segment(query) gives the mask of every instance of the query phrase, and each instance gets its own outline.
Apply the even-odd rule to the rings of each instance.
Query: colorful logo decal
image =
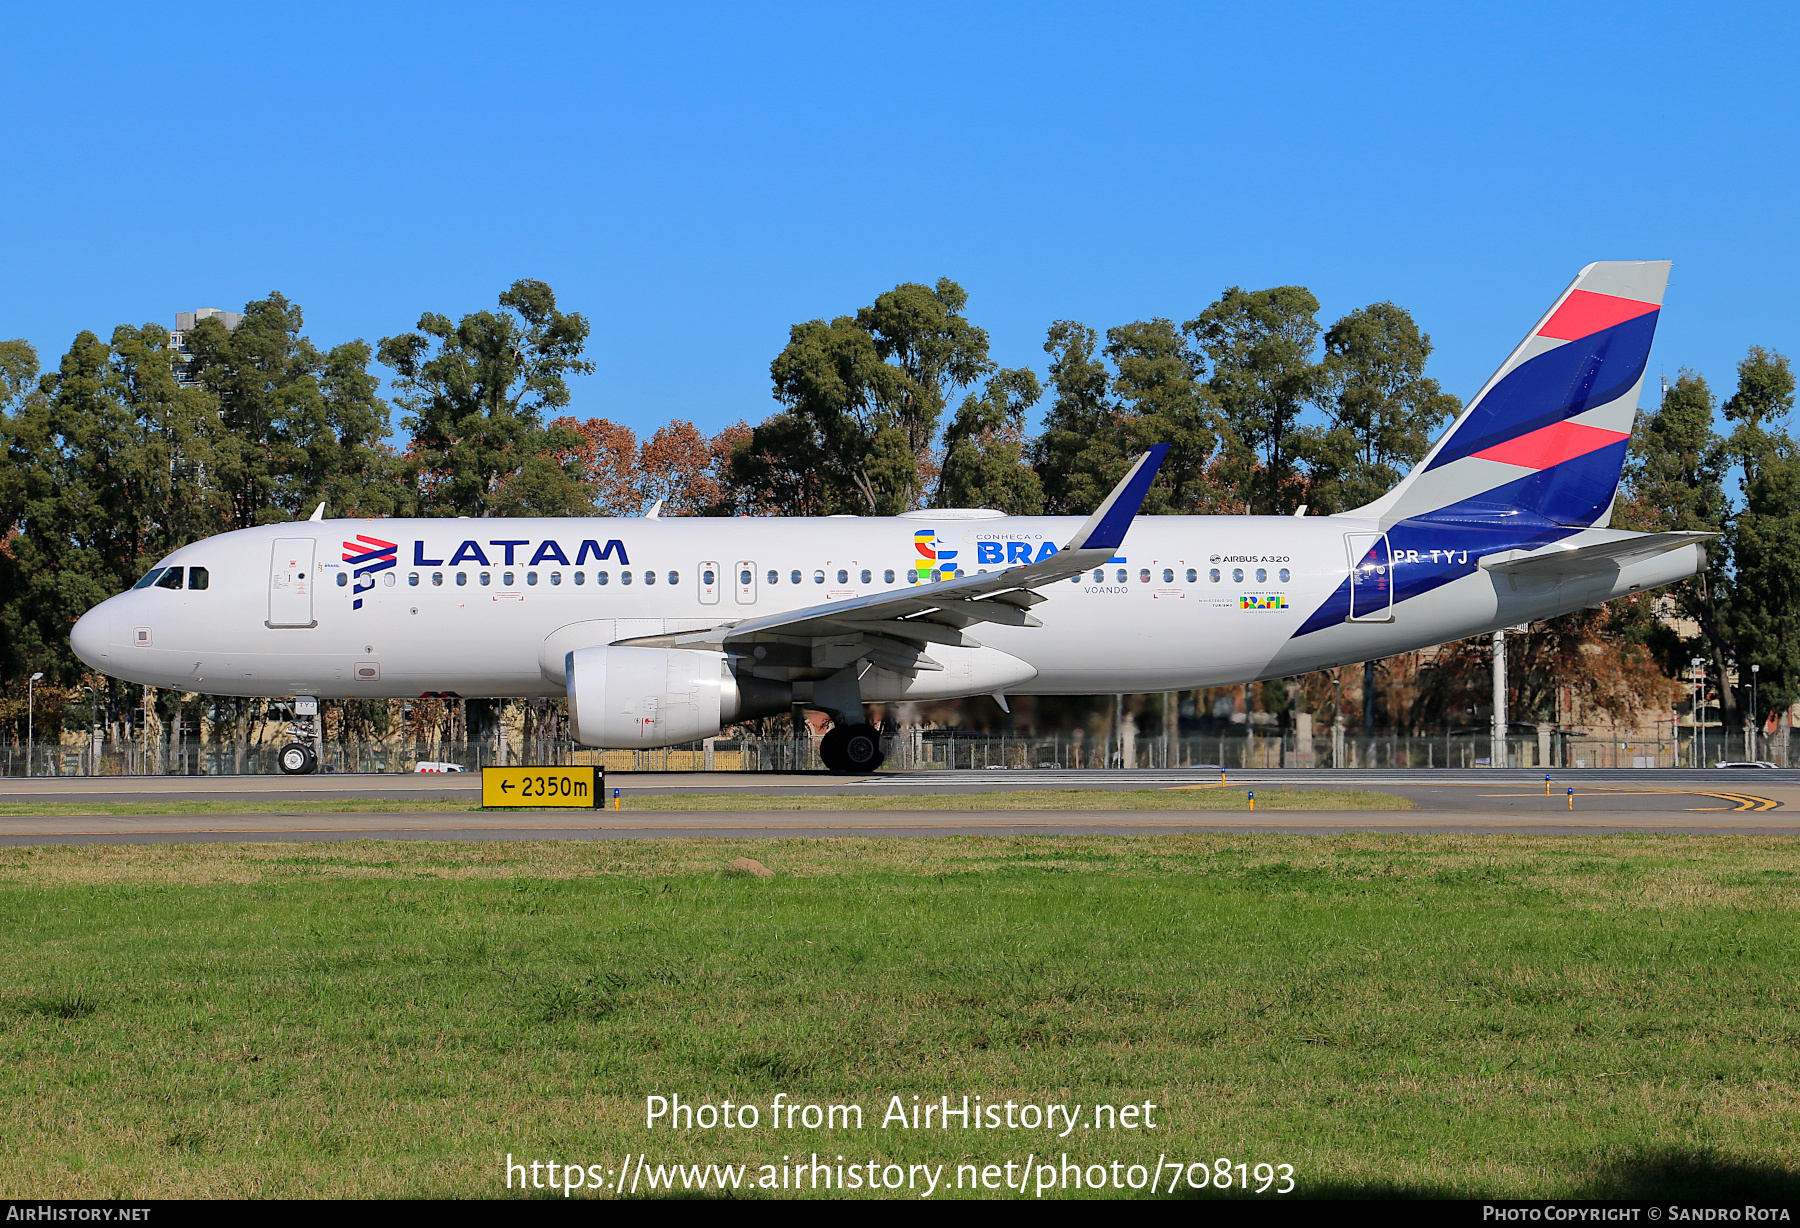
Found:
[[[359,534],[354,542],[343,542],[343,562],[354,567],[355,579],[353,609],[360,609],[363,605],[362,594],[374,588],[374,573],[396,567],[398,544]]]
[[[1258,596],[1240,595],[1240,610],[1284,610],[1288,608],[1286,596],[1282,595]]]
[[[912,582],[917,583],[929,582],[934,579],[948,579],[954,577],[957,569],[954,560],[958,552],[938,547],[935,530],[926,529],[914,533],[914,548],[918,557],[913,561]]]

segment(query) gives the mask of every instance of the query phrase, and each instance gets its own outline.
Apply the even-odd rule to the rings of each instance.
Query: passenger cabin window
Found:
[[[1280,581],[1286,584],[1290,579],[1290,571],[1286,568],[1282,568],[1278,573]]]
[[[595,583],[600,586],[605,586],[609,584],[610,580],[610,573],[606,571],[597,571],[595,575]]]
[[[793,570],[790,574],[791,583],[798,585],[802,582],[802,573],[798,570]]]
[[[710,588],[715,582],[715,573],[711,568],[703,569],[702,576],[702,584]],[[747,584],[749,573],[745,573],[743,582]]]
[[[188,589],[193,590],[206,590],[209,586],[209,569],[197,566],[188,568]]]
[[[420,574],[416,572],[410,572],[408,578],[408,585],[415,587],[420,585]]]
[[[480,586],[488,586],[491,582],[491,573],[483,571],[479,574],[478,578]]]
[[[841,586],[849,583],[849,575],[848,570],[840,569],[837,574],[837,583]],[[865,582],[866,580],[866,572],[865,574]]]
[[[775,570],[769,570],[766,579],[768,584],[773,585],[778,584],[779,580],[779,573]]]
[[[552,572],[549,576],[551,586],[560,586],[562,582],[562,573],[558,572]]]
[[[891,584],[895,583],[895,573],[892,569],[884,570],[884,583]]]
[[[1255,574],[1256,583],[1266,583],[1268,574],[1266,569],[1262,568],[1257,568]]]
[[[503,586],[507,588],[511,588],[515,586],[515,573],[508,571],[503,574]]]
[[[1104,571],[1101,569],[1096,569],[1093,574],[1093,581],[1097,584],[1104,583]]]
[[[573,574],[573,581],[575,585],[580,586],[585,584],[585,572],[578,571]]]
[[[1243,583],[1244,575],[1242,568],[1234,568],[1232,571],[1232,583]]]
[[[1191,584],[1197,582],[1197,574],[1196,569],[1190,568],[1186,570],[1186,581]]]
[[[622,571],[620,579],[622,585],[629,585],[632,583],[632,573],[629,571]]]
[[[443,582],[443,572],[433,572],[431,578],[431,582],[433,586],[442,586]]]
[[[1174,573],[1173,569],[1164,569],[1163,576],[1163,582],[1166,584],[1172,584],[1174,581]]]
[[[346,587],[349,583],[349,576],[347,572],[339,571],[336,577],[336,582],[339,587]]]
[[[821,584],[825,583],[826,578],[824,570],[815,570],[814,583]]]
[[[867,569],[863,569],[860,574],[860,580],[863,585],[867,585],[871,583],[872,579],[872,575],[871,571]]]
[[[1151,573],[1149,569],[1140,569],[1140,583],[1149,583],[1151,579]]]
[[[667,573],[667,583],[672,586],[679,584],[679,571],[671,571]]]
[[[1216,568],[1212,568],[1209,572],[1210,581],[1218,584],[1221,580],[1221,575],[1220,570]]]
[[[526,572],[526,582],[528,586],[535,586],[538,582],[538,573],[534,571]]]
[[[1116,571],[1116,583],[1123,584],[1127,582],[1128,574],[1125,569],[1121,568]]]
[[[466,586],[467,582],[467,573],[459,571],[456,575],[456,586]]]
[[[647,569],[643,574],[643,582],[647,585],[654,585],[657,581],[657,574],[652,570]]]

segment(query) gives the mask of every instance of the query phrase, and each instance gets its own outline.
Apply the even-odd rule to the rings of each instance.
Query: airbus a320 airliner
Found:
[[[176,549],[130,590],[98,605],[73,627],[73,651],[94,669],[135,683],[222,695],[315,698],[567,696],[572,738],[591,747],[644,748],[702,739],[744,719],[810,705],[835,719],[820,754],[835,771],[870,771],[883,760],[879,737],[862,715],[865,702],[994,695],[1147,693],[1237,684],[1379,658],[1562,613],[1686,578],[1706,568],[1705,533],[1625,533],[1608,527],[1670,264],[1600,262],[1585,267],[1420,463],[1389,494],[1351,513],[1312,517],[1137,517],[1167,445],[1146,452],[1086,522],[975,509],[918,511],[891,518],[317,520],[233,531]],[[311,771],[311,753],[299,744],[283,751],[284,770]]]

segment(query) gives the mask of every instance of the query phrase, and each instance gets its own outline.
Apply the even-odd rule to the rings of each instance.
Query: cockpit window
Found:
[[[181,589],[184,569],[180,567],[171,567],[165,569],[161,577],[155,581],[155,586],[170,589]]]
[[[206,590],[209,586],[209,571],[206,567],[195,566],[188,568],[188,589],[193,590]]]
[[[133,587],[139,589],[150,587],[161,577],[166,569],[160,567],[151,570],[139,581]]]

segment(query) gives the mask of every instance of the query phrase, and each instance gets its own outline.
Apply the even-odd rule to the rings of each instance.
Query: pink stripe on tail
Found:
[[[1566,422],[1559,422],[1472,454],[1476,458],[1534,469],[1544,469],[1629,438],[1629,434]]]
[[[1573,340],[1588,336],[1601,330],[1659,309],[1656,304],[1576,289],[1572,291],[1546,324],[1538,330],[1538,335],[1560,340]]]

